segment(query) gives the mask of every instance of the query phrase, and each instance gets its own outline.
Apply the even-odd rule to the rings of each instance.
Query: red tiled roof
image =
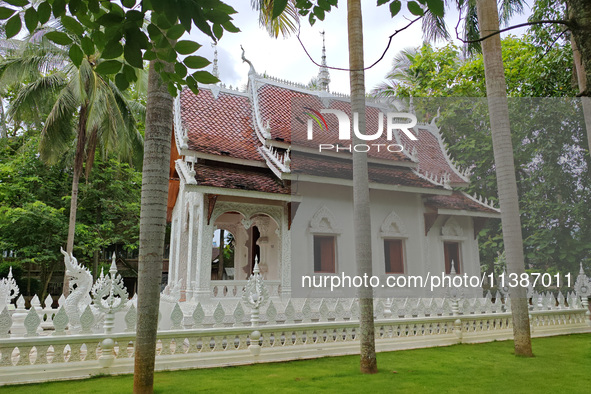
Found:
[[[243,159],[264,161],[257,150],[259,143],[255,136],[251,116],[252,112],[249,99],[242,95],[220,92],[216,100],[210,90],[201,88],[197,96],[188,89],[181,91],[181,114],[183,126],[187,129],[189,139],[188,143],[189,149],[200,152]]]
[[[257,149],[261,144],[254,129],[251,103],[247,95],[221,90],[216,99],[209,88],[202,88],[199,94],[195,95],[187,89],[181,93],[181,112],[182,124],[187,130],[189,139],[188,144],[190,150],[220,156],[220,162],[226,156],[242,159],[264,161]],[[332,115],[325,116],[330,131],[314,126],[314,141],[307,141],[307,122],[310,117],[305,113],[304,106],[317,110],[325,108],[320,98],[313,94],[278,86],[272,83],[264,83],[257,88],[257,105],[264,125],[269,121],[272,138],[287,143],[317,149],[320,143],[348,146],[350,142],[338,140],[338,123],[336,117]],[[400,132],[400,141],[409,153],[416,147],[421,174],[426,172],[439,177],[450,173],[452,183],[465,183],[463,179],[454,172],[440,146],[439,139],[424,127],[419,127],[418,141],[412,141]],[[391,184],[435,188],[441,188],[429,181],[418,176],[411,169],[399,167],[381,166],[373,164],[370,168],[370,181]],[[350,179],[350,163],[334,167],[325,156],[306,160],[316,160],[315,167],[310,169],[323,175],[339,178]],[[394,153],[382,148],[379,152],[373,148],[369,153],[371,157],[391,160],[395,162],[410,162],[410,158],[399,152]],[[367,125],[368,135],[378,130],[378,116],[380,109],[367,105]],[[343,99],[329,97],[329,108],[341,110],[350,115],[350,103]],[[369,144],[393,144],[397,141],[387,141],[384,134],[380,139],[366,142]],[[296,159],[292,158],[291,166],[294,173],[298,171]],[[205,182],[222,182],[210,179]],[[269,189],[262,185],[258,189]],[[309,164],[300,163],[304,168]],[[253,185],[251,190],[259,190]]]
[[[499,213],[499,212],[483,205],[483,204],[477,202],[460,192],[456,191],[452,195],[446,196],[440,195],[430,196],[424,199],[425,205],[431,205],[439,208],[457,210],[462,210],[478,212]]]
[[[352,161],[306,154],[294,153],[292,155],[290,167],[293,174],[320,176],[350,180],[352,179]],[[395,167],[371,163],[368,169],[370,182],[391,185],[396,185],[434,189],[442,189],[442,187],[436,185],[416,175],[410,168],[404,167]]]
[[[410,152],[416,148],[420,170],[421,174],[426,171],[439,177],[447,174],[451,174],[450,183],[467,183],[462,178],[458,176],[449,164],[438,140],[431,132],[423,128],[419,127],[419,132],[417,136],[418,140],[414,141],[410,140],[404,133],[400,133],[401,144]]]
[[[287,185],[283,185],[269,169],[231,165],[223,165],[209,161],[200,161],[194,167],[197,184],[203,186],[209,186],[229,189],[246,190],[282,194],[290,194],[290,189]]]
[[[350,145],[351,141],[339,141],[338,136],[338,123],[335,115],[324,115],[328,127],[328,131],[315,126],[313,140],[307,140],[307,122],[310,118],[305,107],[318,111],[325,108],[319,97],[269,84],[265,84],[258,88],[258,103],[263,122],[266,126],[268,120],[272,138],[302,146],[318,149],[318,144],[333,144]],[[366,126],[367,134],[375,133],[378,129],[379,109],[371,106],[366,106]],[[378,152],[376,148],[367,153],[372,157],[390,160],[410,162],[411,160],[401,152],[392,153],[383,148]],[[335,98],[331,98],[329,108],[340,110],[348,114],[352,122],[350,102]],[[385,134],[373,141],[367,141],[367,144],[396,144],[396,141],[386,141]]]

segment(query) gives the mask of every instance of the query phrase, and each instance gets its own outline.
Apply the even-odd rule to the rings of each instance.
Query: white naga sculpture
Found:
[[[160,300],[165,302],[172,303],[176,303],[180,301],[181,295],[181,280],[174,282],[174,281],[166,285],[160,296]]]
[[[0,279],[0,311],[9,306],[13,299],[19,296],[19,288],[12,274],[12,267],[10,267],[9,272],[7,278]]]
[[[68,316],[70,325],[76,327],[80,327],[80,317],[86,307],[91,303],[90,292],[93,282],[92,275],[88,269],[77,262],[77,259],[71,254],[69,254],[61,248],[61,252],[64,256],[64,261],[66,269],[66,274],[69,278],[70,295],[66,298],[64,307]]]

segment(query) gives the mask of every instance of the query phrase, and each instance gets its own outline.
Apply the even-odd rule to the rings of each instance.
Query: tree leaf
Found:
[[[102,59],[113,59],[119,57],[123,52],[123,47],[119,41],[110,41],[105,47],[101,55]]]
[[[82,36],[84,33],[84,29],[82,25],[76,20],[69,16],[65,16],[65,15],[61,17],[61,22],[64,27],[69,31],[77,35]]]
[[[183,62],[188,68],[195,69],[199,69],[205,67],[211,63],[209,60],[203,57],[199,56],[187,56],[183,61]]]
[[[174,67],[175,71],[175,72],[180,78],[184,78],[187,74],[187,68],[181,63],[176,63]]]
[[[413,15],[420,16],[424,15],[424,12],[420,5],[415,1],[410,1],[407,3],[407,7],[408,9]]]
[[[432,13],[437,16],[442,17],[444,16],[444,1],[442,0],[426,0],[428,8],[431,12]]]
[[[173,40],[177,40],[184,34],[186,30],[184,26],[180,24],[178,24],[174,26],[167,30],[166,35],[169,39]],[[153,35],[149,32],[151,38],[152,36]]]
[[[37,26],[38,24],[38,17],[37,12],[34,8],[30,7],[25,11],[24,18],[25,24],[29,32],[33,32]]]
[[[72,41],[70,37],[65,33],[56,31],[53,31],[46,34],[45,35],[46,38],[50,40],[59,45],[68,45],[72,43]]]
[[[115,83],[118,89],[122,91],[127,89],[130,86],[129,82],[126,77],[127,76],[122,73],[118,73],[115,77]]]
[[[220,81],[219,80],[219,79],[214,76],[210,73],[206,71],[197,71],[192,74],[192,77],[198,82],[205,84],[214,84]]]
[[[167,88],[169,93],[172,97],[176,97],[177,95],[177,89],[174,83],[173,82],[169,82],[167,86]]]
[[[15,10],[8,8],[4,7],[0,7],[0,20],[4,20],[7,19],[12,16],[15,12]]]
[[[218,40],[222,38],[223,33],[223,29],[221,25],[219,24],[214,24],[212,28],[212,30],[214,34]]]
[[[313,8],[313,12],[317,19],[323,21],[325,17],[325,10],[320,7],[317,6]]]
[[[273,2],[272,19],[276,19],[285,9],[287,5],[288,1],[289,0],[274,0]]]
[[[66,1],[64,0],[54,0],[52,7],[53,13],[56,18],[58,18],[66,13]]]
[[[100,25],[105,26],[114,26],[120,24],[125,19],[120,15],[116,14],[112,12],[111,12],[102,16],[95,21]]]
[[[81,45],[84,52],[87,56],[92,56],[95,52],[95,48],[93,40],[90,37],[86,36],[81,39]]]
[[[136,69],[135,69],[129,65],[127,65],[127,64],[123,66],[123,70],[122,71],[125,75],[126,79],[131,82],[135,82],[137,79]]]
[[[135,5],[136,1],[134,0],[121,0],[121,3],[124,7],[129,8],[133,8]]]
[[[390,4],[390,8],[391,16],[393,17],[397,15],[401,9],[401,3],[399,0],[395,0],[391,3]]]
[[[74,44],[70,47],[69,52],[69,56],[72,61],[76,66],[77,67],[79,67],[83,59],[84,55],[83,51],[82,50],[78,45]]]
[[[236,27],[233,23],[228,21],[228,22],[223,23],[221,24],[223,28],[227,31],[232,33],[236,33],[240,32],[240,29]]]
[[[11,38],[15,36],[20,32],[22,25],[21,19],[19,14],[17,14],[8,20],[5,26],[6,38]]]
[[[42,24],[46,23],[49,19],[51,15],[51,7],[49,3],[47,2],[42,2],[38,7],[37,11],[39,22]]]
[[[155,52],[150,50],[146,50],[143,57],[144,60],[149,61],[156,59],[157,57]]]
[[[107,61],[103,61],[96,66],[95,70],[96,72],[104,75],[113,74],[117,73],[121,68],[122,67],[122,63],[120,61],[116,60],[105,60]]]
[[[142,53],[137,41],[129,41],[125,43],[124,51],[124,55],[125,59],[131,66],[142,69],[143,67]]]
[[[11,5],[19,7],[23,7],[29,4],[29,1],[27,0],[3,0],[7,3]]]
[[[390,0],[377,0],[377,6],[380,6],[387,3]]]
[[[193,41],[185,40],[180,40],[182,41],[178,41],[174,48],[178,54],[185,55],[187,55],[193,53],[198,50],[201,46],[201,45]]]

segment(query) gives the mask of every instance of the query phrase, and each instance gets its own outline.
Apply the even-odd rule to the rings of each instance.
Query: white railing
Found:
[[[248,281],[246,280],[211,280],[212,297],[217,298],[222,298],[226,297],[231,298],[241,298],[243,294],[243,290]],[[281,281],[277,280],[264,280],[271,296],[280,296]]]
[[[354,354],[358,352],[358,321],[341,321],[264,325],[256,327],[259,333],[260,355],[254,355],[249,349],[252,344],[253,327],[225,327],[160,331],[158,335],[156,369],[178,369],[307,358],[335,355]],[[135,336],[133,332],[116,334],[74,335],[0,339],[0,380],[3,384],[78,378],[98,374],[132,373]],[[376,347],[381,351],[420,347],[437,346],[466,342],[482,342],[512,338],[512,318],[509,312],[494,314],[421,317],[376,320],[375,325]],[[590,331],[584,308],[531,312],[532,336],[557,335]],[[103,352],[101,342],[108,337],[116,343],[111,352],[115,361],[108,367],[101,367],[100,362]]]
[[[353,299],[280,299],[278,282],[263,281],[256,263],[254,273],[248,281],[230,281],[238,290],[230,296],[212,298],[207,302],[179,302],[180,286],[173,285],[162,294],[158,327],[156,369],[167,370],[253,363],[358,353],[359,304]],[[70,272],[79,271],[81,285],[66,299],[61,296],[58,308],[52,308],[49,298],[42,307],[37,297],[32,300],[30,308],[26,308],[22,296],[16,300],[16,309],[11,303],[18,292],[12,279],[0,282],[5,298],[0,301],[0,385],[5,384],[81,378],[99,374],[132,373],[137,315],[134,300],[128,300],[113,262],[109,275],[101,275],[95,284],[88,283],[88,274],[69,256]],[[452,291],[449,298],[379,299],[374,300],[376,346],[379,351],[446,345],[467,342],[482,342],[513,338],[510,300],[498,292],[493,298],[489,292],[482,298],[460,298],[461,291]],[[572,292],[567,294],[537,293],[530,291],[530,322],[532,336],[542,336],[590,332],[590,313],[587,301],[591,291],[591,282],[581,270]],[[226,292],[228,283],[216,281],[213,286],[224,286]]]

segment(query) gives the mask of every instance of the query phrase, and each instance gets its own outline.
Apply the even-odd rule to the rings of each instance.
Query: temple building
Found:
[[[328,275],[342,272],[355,273],[352,189],[352,157],[350,145],[338,139],[337,117],[325,112],[321,123],[312,122],[312,111],[321,115],[323,110],[337,110],[351,116],[349,97],[328,92],[330,79],[323,54],[323,63],[314,88],[258,74],[251,63],[243,57],[250,65],[246,92],[219,85],[201,85],[198,96],[186,89],[176,98],[171,159],[168,213],[171,231],[168,284],[181,287],[184,301],[240,297],[242,289],[257,260],[272,296],[281,299],[304,296],[300,288],[302,276]],[[374,147],[368,153],[373,274],[383,279],[388,276],[462,273],[481,275],[477,236],[487,219],[499,217],[499,210],[484,200],[470,196],[462,191],[469,183],[467,171],[461,171],[448,154],[437,125],[433,122],[415,124],[410,130],[415,140],[400,130],[394,130],[391,141],[384,135],[366,144]],[[387,123],[379,119],[389,110],[384,104],[367,101],[367,135]],[[419,294],[395,288],[396,296],[427,295],[428,289]],[[339,297],[347,294],[324,290],[324,297]],[[333,149],[319,151],[319,144]],[[480,289],[470,289],[477,296],[481,295]],[[310,141],[310,126],[315,134]],[[394,145],[405,149],[387,149]]]

